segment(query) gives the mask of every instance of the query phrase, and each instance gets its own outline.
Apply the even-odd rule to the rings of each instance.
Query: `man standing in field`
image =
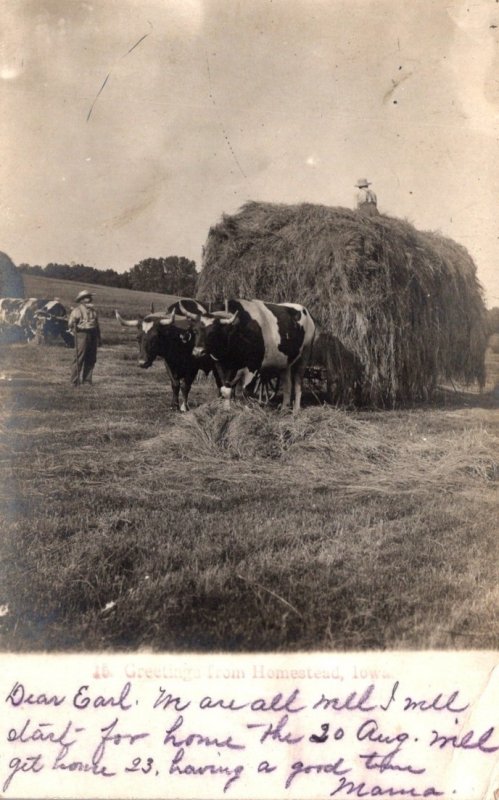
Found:
[[[368,179],[362,178],[357,181],[355,187],[357,188],[356,197],[357,210],[361,213],[368,216],[374,216],[379,214],[377,207],[377,198],[375,192],[368,188],[372,183],[366,180]]]
[[[77,386],[81,383],[92,384],[92,374],[97,358],[97,349],[101,344],[101,337],[98,316],[93,304],[93,296],[90,291],[83,290],[76,297],[77,306],[72,310],[68,322],[68,328],[75,336],[75,353],[71,378],[73,385]]]

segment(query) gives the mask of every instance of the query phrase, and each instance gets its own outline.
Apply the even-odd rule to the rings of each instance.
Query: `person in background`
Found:
[[[379,214],[377,207],[377,198],[375,192],[368,188],[371,184],[366,178],[360,178],[355,185],[357,189],[356,198],[357,210],[361,213],[368,216],[373,216]]]
[[[97,349],[101,344],[101,337],[98,316],[93,304],[93,296],[90,291],[82,290],[75,299],[77,304],[69,316],[68,327],[75,337],[75,352],[71,380],[75,386],[85,383],[92,384],[92,374],[97,358]]]

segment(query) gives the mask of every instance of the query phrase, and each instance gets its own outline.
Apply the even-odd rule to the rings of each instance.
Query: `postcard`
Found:
[[[2,4],[0,62],[2,213],[0,217],[0,518],[2,522],[0,600],[0,788],[5,798],[266,798],[440,797],[446,800],[499,800],[498,576],[499,298],[498,246],[499,4],[493,0],[250,0],[20,0]]]

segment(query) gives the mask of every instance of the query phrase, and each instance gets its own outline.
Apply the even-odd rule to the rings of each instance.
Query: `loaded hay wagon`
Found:
[[[220,223],[210,229],[203,254],[203,267],[198,281],[197,296],[215,302],[225,297],[257,298],[269,302],[298,302],[304,304],[314,317],[318,330],[310,377],[326,374],[328,401],[382,407],[431,397],[439,381],[485,384],[486,312],[474,262],[464,247],[439,234],[419,231],[406,221],[384,215],[369,218],[353,210],[308,204],[292,205],[249,202],[235,215],[224,215]],[[264,379],[264,392],[272,394],[276,385]]]

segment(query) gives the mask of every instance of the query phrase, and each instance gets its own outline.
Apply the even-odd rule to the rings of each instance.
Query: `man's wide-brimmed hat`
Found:
[[[78,293],[78,294],[75,299],[76,303],[87,297],[91,299],[92,299],[93,296],[91,292],[87,290],[83,290]]]
[[[370,183],[366,178],[360,178],[362,179],[358,179],[357,184],[356,182],[355,187],[360,188],[371,185],[371,181]]]

